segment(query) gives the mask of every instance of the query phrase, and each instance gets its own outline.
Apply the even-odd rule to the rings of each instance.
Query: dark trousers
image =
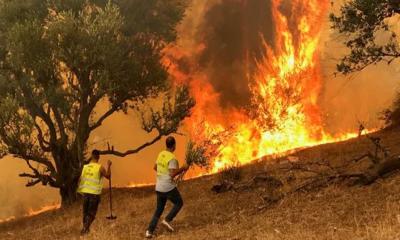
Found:
[[[100,195],[88,194],[84,194],[83,197],[83,231],[88,233],[90,226],[94,220],[97,213],[98,208],[100,201]]]
[[[156,192],[157,196],[157,205],[156,210],[150,223],[148,229],[151,233],[153,233],[162,214],[164,210],[167,200],[170,200],[174,205],[173,207],[165,219],[168,222],[170,222],[174,219],[181,209],[183,205],[183,201],[181,196],[177,188],[175,188],[169,192],[164,193],[162,192]]]

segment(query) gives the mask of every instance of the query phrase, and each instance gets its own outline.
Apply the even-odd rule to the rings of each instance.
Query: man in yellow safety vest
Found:
[[[189,168],[186,166],[179,168],[179,164],[174,154],[176,146],[176,140],[172,137],[168,137],[166,140],[166,150],[161,151],[158,156],[154,169],[157,173],[157,177],[156,184],[155,188],[157,196],[157,205],[156,210],[145,234],[146,238],[152,238],[156,227],[159,220],[164,210],[167,200],[170,200],[174,205],[169,213],[161,223],[170,231],[174,231],[174,229],[171,225],[172,220],[174,219],[182,207],[183,205],[183,201],[175,183],[174,178]]]
[[[107,163],[107,170],[99,163],[100,155],[98,150],[93,150],[89,164],[84,165],[81,175],[78,189],[78,193],[83,194],[83,228],[81,232],[82,235],[89,233],[90,226],[94,220],[97,212],[98,206],[100,202],[100,196],[103,188],[102,179],[104,177],[109,179],[111,174],[110,168],[112,163],[110,160]]]

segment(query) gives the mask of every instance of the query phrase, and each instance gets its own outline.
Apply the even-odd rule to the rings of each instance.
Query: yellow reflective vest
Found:
[[[101,173],[100,168],[101,170],[101,164],[97,163],[90,163],[86,165],[84,165],[82,172],[78,189],[78,193],[82,193],[82,194],[86,193],[89,194],[100,195],[103,187]]]
[[[172,159],[176,159],[175,155],[172,153],[168,151],[165,150],[159,153],[156,163],[157,167],[157,176],[165,175],[169,175],[169,166],[168,168],[169,163]]]

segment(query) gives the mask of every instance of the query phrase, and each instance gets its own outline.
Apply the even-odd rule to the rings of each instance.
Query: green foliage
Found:
[[[29,115],[21,110],[20,109],[17,101],[11,97],[7,96],[0,103],[0,123],[2,127],[0,130],[2,137],[1,139],[3,147],[3,151],[8,152],[12,152],[24,154],[34,155],[38,154],[39,150],[35,144],[35,140],[31,134],[34,128],[34,123]],[[18,115],[14,113],[19,112]]]
[[[190,115],[192,107],[194,107],[195,103],[194,99],[190,96],[188,86],[180,86],[175,89],[175,92],[170,92],[166,93],[162,101],[162,106],[159,108],[152,106],[148,104],[143,104],[140,106],[137,105],[131,106],[136,109],[140,116],[142,124],[142,129],[149,133],[156,130],[166,136],[173,133],[177,132],[181,122]],[[157,103],[160,99],[156,99]]]
[[[28,163],[34,174],[23,174],[37,179],[32,185],[41,181],[60,188],[76,184],[84,158],[84,154],[90,134],[112,115],[119,111],[128,112],[130,105],[171,92],[166,69],[161,63],[161,50],[176,37],[175,27],[182,17],[185,7],[182,1],[146,0],[117,0],[113,1],[101,0],[0,0],[0,107],[2,111],[0,122],[0,138],[2,147],[9,154],[46,165],[51,173],[45,176],[37,171]],[[144,128],[157,125],[160,135],[170,131],[176,131],[181,121],[190,114],[190,109],[194,104],[187,91],[178,89],[174,105],[167,105],[162,114],[157,115],[158,119],[153,119],[143,124]],[[96,117],[95,109],[99,102],[109,102],[108,109],[101,117]]]
[[[233,164],[223,169],[219,176],[219,181],[221,184],[226,183],[236,183],[240,181],[242,179],[243,175],[243,168],[239,165],[241,164]]]
[[[341,8],[340,15],[331,14],[330,19],[332,23],[332,28],[337,30],[346,37],[345,45],[350,49],[350,53],[343,58],[337,66],[337,70],[342,73],[347,74],[357,71],[361,71],[368,66],[383,61],[389,64],[396,59],[400,57],[400,49],[396,34],[391,30],[386,20],[396,14],[400,13],[400,0],[352,0],[345,3]]]
[[[208,167],[210,163],[210,159],[211,160],[207,154],[207,150],[206,146],[197,144],[191,140],[189,140],[186,147],[185,159],[188,166],[194,166],[194,165],[202,167]]]
[[[394,102],[393,103],[391,108],[384,111],[383,110],[382,116],[382,120],[384,120],[387,126],[400,126],[400,92],[398,92]]]
[[[124,30],[129,33],[137,31],[149,33],[156,32],[160,35],[155,37],[161,37],[166,41],[170,42],[176,40],[176,29],[174,24],[166,24],[169,23],[175,23],[180,21],[188,4],[188,0],[170,0],[166,1],[154,0],[116,0],[115,2],[121,7],[121,11],[126,18],[126,21],[131,24],[125,26]]]

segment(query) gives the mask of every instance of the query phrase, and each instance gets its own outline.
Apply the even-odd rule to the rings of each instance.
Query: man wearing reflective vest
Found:
[[[155,212],[151,221],[145,234],[146,238],[152,238],[158,222],[164,210],[167,200],[169,200],[173,203],[173,207],[169,213],[161,223],[170,231],[174,231],[174,229],[171,225],[172,220],[174,219],[182,207],[183,205],[183,201],[175,183],[174,178],[189,168],[186,166],[179,168],[179,164],[174,154],[176,146],[176,140],[172,137],[168,137],[166,140],[166,150],[161,151],[158,156],[154,169],[157,173],[157,177],[156,184],[155,188],[157,196],[157,204]]]
[[[110,168],[112,163],[110,160],[107,163],[107,170],[99,163],[100,155],[98,150],[93,150],[89,164],[84,165],[81,175],[78,189],[78,193],[83,194],[83,228],[81,232],[82,235],[89,233],[90,226],[94,220],[97,212],[98,206],[100,202],[100,196],[103,188],[102,179],[104,177],[109,179],[111,174]]]

